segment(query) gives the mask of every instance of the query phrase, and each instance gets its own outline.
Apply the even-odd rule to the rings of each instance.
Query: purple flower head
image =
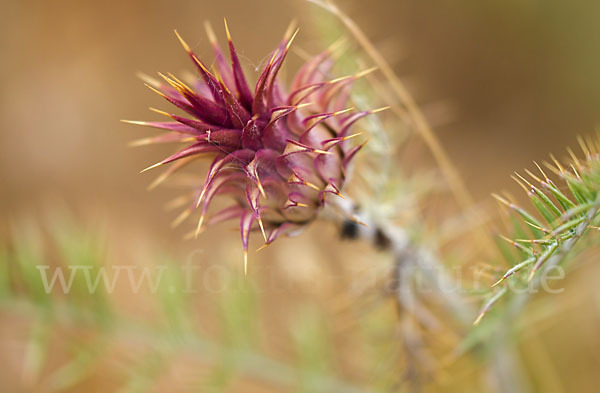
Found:
[[[365,73],[334,79],[326,79],[333,64],[331,49],[310,59],[303,65],[286,89],[277,77],[297,31],[289,29],[260,75],[253,89],[248,84],[226,25],[230,59],[229,64],[208,24],[207,31],[215,53],[215,61],[211,68],[204,64],[176,32],[177,36],[193,61],[201,78],[191,86],[171,75],[161,75],[165,82],[147,86],[186,114],[178,115],[154,110],[172,119],[167,122],[133,122],[169,131],[162,135],[144,140],[139,144],[169,142],[190,143],[187,147],[144,170],[171,163],[169,170],[157,180],[162,180],[192,160],[207,155],[212,158],[205,180],[196,187],[193,200],[181,217],[186,218],[195,208],[201,211],[196,236],[205,223],[211,224],[232,219],[239,220],[243,247],[246,262],[249,234],[260,229],[267,245],[283,234],[294,232],[312,222],[329,198],[343,198],[340,192],[344,184],[349,163],[364,144],[356,145],[350,140],[357,135],[350,132],[354,122],[375,111],[354,111],[348,107],[350,84]],[[230,206],[205,220],[211,201],[218,195],[228,195],[232,202]]]

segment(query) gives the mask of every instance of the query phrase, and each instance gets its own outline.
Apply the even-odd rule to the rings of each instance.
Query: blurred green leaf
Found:
[[[332,348],[331,339],[322,319],[316,309],[312,308],[304,308],[297,313],[291,322],[291,327],[292,337],[296,353],[296,363],[299,370],[298,392],[306,393],[321,392],[322,390],[319,382],[323,376],[328,375],[331,371],[331,363],[332,359],[331,346]]]

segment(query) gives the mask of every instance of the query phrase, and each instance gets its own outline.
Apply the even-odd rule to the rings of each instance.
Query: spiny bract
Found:
[[[177,36],[194,63],[201,77],[190,87],[172,75],[167,76],[160,74],[166,83],[151,83],[146,85],[188,115],[184,116],[154,110],[171,118],[174,122],[131,122],[170,131],[162,135],[142,140],[140,144],[167,142],[189,142],[190,145],[147,169],[175,162],[160,181],[200,155],[208,154],[214,156],[204,183],[197,186],[193,200],[181,217],[186,217],[195,209],[201,208],[201,217],[195,234],[199,233],[211,201],[218,194],[228,194],[233,201],[232,205],[212,216],[209,224],[238,218],[246,262],[249,235],[255,226],[261,230],[267,245],[273,242],[279,235],[295,231],[313,221],[329,197],[340,198],[349,163],[364,144],[351,144],[350,128],[357,120],[376,111],[354,111],[348,106],[351,83],[369,71],[341,78],[325,80],[333,64],[332,49],[328,50],[308,60],[294,77],[288,90],[284,88],[277,77],[297,31],[290,28],[258,78],[253,92],[249,86],[225,23],[231,62],[229,66],[208,24],[207,32],[216,56],[212,70],[205,65],[176,32]]]

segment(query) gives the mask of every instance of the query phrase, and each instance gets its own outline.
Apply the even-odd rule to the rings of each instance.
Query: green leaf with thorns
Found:
[[[514,241],[501,235],[500,237],[515,247],[522,259],[516,262],[511,258],[507,258],[512,265],[491,287],[502,287],[492,294],[481,310],[475,322],[479,323],[483,317],[501,298],[509,293],[506,280],[510,278],[530,282],[546,262],[554,257],[561,257],[560,264],[581,237],[585,235],[588,229],[595,228],[594,223],[600,209],[600,199],[598,195],[600,188],[600,142],[578,140],[586,159],[581,160],[568,148],[572,160],[566,168],[552,155],[553,164],[545,162],[545,166],[558,176],[565,185],[561,188],[570,190],[567,195],[544,171],[541,166],[535,163],[541,177],[528,170],[524,172],[540,185],[537,186],[521,175],[517,174],[513,178],[527,193],[536,212],[530,212],[513,202],[511,198],[493,194],[499,202],[510,209],[514,230]],[[526,236],[522,225],[530,227],[531,237]],[[516,277],[522,271],[526,271],[525,278]],[[545,225],[537,217],[543,218]]]

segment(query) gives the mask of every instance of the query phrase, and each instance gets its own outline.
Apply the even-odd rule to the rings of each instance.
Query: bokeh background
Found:
[[[181,240],[185,231],[169,228],[175,213],[165,211],[164,202],[176,195],[172,188],[145,191],[155,174],[138,172],[166,153],[168,148],[128,148],[127,142],[148,135],[147,130],[118,122],[122,119],[157,119],[147,108],[166,106],[142,85],[135,73],[180,72],[193,69],[172,31],[175,27],[201,56],[212,56],[201,23],[210,19],[223,41],[221,21],[225,16],[248,71],[261,66],[292,18],[298,20],[301,31],[296,45],[312,54],[327,45],[320,35],[329,17],[306,1],[250,1],[55,1],[7,0],[0,5],[3,18],[0,37],[2,88],[0,94],[0,232],[3,239],[11,239],[13,223],[44,220],[58,209],[89,230],[103,229],[107,252],[114,263],[148,261],[166,254],[179,261],[199,249],[210,263],[238,264],[242,259],[237,234],[224,227],[205,234],[195,242]],[[508,175],[547,157],[550,151],[562,156],[566,145],[576,145],[576,135],[594,132],[600,120],[600,50],[600,3],[588,0],[560,1],[431,1],[404,0],[398,1],[346,1],[340,4],[375,43],[413,93],[477,201],[491,205],[489,193],[503,189],[516,190]],[[378,259],[366,249],[337,241],[336,228],[317,226],[303,239],[284,240],[261,255],[250,254],[256,270],[273,280],[293,280],[280,297],[262,301],[260,335],[276,338],[271,352],[284,359],[295,351],[288,344],[289,322],[304,305],[337,294],[345,284],[335,269],[348,247],[365,263]],[[552,322],[551,335],[532,329],[527,337],[539,337],[539,341],[527,340],[522,349],[534,390],[591,392],[598,387],[597,367],[599,342],[594,329],[600,323],[597,291],[593,289],[594,268],[586,265],[588,275],[579,272],[566,284],[581,291],[576,298],[565,296],[568,310]],[[47,391],[44,382],[24,384],[22,368],[27,352],[31,321],[3,310],[0,320],[0,391]],[[78,382],[64,391],[97,391],[122,385],[124,375],[102,377],[103,365],[96,365],[92,382]],[[118,301],[120,309],[150,318],[152,308],[143,296],[123,296]],[[48,364],[40,368],[41,382],[67,360],[59,341]],[[342,335],[334,356],[348,375],[356,367],[340,347],[350,350]],[[282,391],[239,379],[226,388],[235,391]],[[199,301],[197,313],[219,313],[219,303],[208,295]],[[194,372],[185,369],[185,358],[181,367],[172,366],[163,383]],[[123,371],[134,361],[116,351],[112,356],[121,359]],[[218,332],[218,327],[206,317],[207,330]],[[324,279],[318,290],[313,289],[315,275]],[[291,56],[289,68],[300,63],[299,56]],[[52,334],[79,335],[76,330]],[[540,367],[539,356],[551,359]],[[342,317],[333,324],[344,326]],[[151,383],[145,391],[156,389]]]

